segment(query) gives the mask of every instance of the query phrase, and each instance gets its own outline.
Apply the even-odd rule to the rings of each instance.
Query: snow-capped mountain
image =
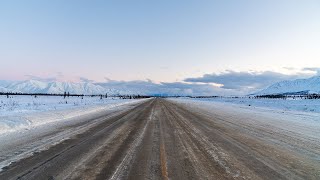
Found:
[[[52,83],[48,83],[47,87],[44,90],[44,92],[49,93],[59,93],[68,92],[72,94],[83,94],[81,93],[88,94],[103,94],[107,93],[106,89],[100,86],[92,84],[93,83],[78,83],[60,82],[50,82]]]
[[[5,87],[11,84],[12,82],[11,81],[1,80],[0,81],[0,87]]]
[[[9,92],[30,93],[42,93],[57,94],[61,94],[65,92],[68,92],[72,94],[85,94],[89,95],[96,94],[106,94],[104,93],[113,94],[119,94],[119,91],[114,89],[108,89],[99,85],[87,82],[74,83],[72,82],[46,82],[35,80],[26,80],[28,81],[17,82],[5,83],[1,83],[0,86],[0,92]],[[120,91],[125,94],[124,91]]]
[[[6,87],[5,88],[13,92],[30,93],[44,93],[41,91],[47,87],[47,83],[39,81],[33,80],[27,80],[29,81],[16,82],[12,82],[14,83],[10,84]]]
[[[0,92],[8,92],[8,89],[3,87],[0,87]]]
[[[300,79],[289,81],[284,81],[276,83],[263,90],[256,93],[254,94],[258,95],[277,94],[286,94],[305,93],[310,93],[308,94],[315,93],[320,93],[320,76],[316,76],[306,79]]]

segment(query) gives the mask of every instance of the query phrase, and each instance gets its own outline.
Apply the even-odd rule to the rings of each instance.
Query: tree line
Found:
[[[41,96],[60,96],[64,98],[71,97],[80,97],[82,98],[86,96],[87,97],[100,97],[100,99],[107,98],[109,97],[108,94],[107,93],[103,95],[102,94],[92,95],[76,94],[72,94],[68,92],[64,92],[63,94],[53,93],[20,93],[4,92],[0,92],[0,96],[1,95],[7,96],[8,99],[10,96],[32,96],[36,97]],[[140,95],[112,95],[111,97],[118,97],[121,99],[136,99],[149,98],[152,96]]]
[[[274,95],[264,95],[254,96],[254,98],[258,98],[259,99],[263,98],[278,99],[289,99],[287,98],[294,99],[320,99],[320,94],[315,94],[299,95],[286,95],[280,94],[276,94]]]

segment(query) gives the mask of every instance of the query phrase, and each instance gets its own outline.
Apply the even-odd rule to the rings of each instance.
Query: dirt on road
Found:
[[[36,153],[29,157],[13,163],[0,172],[0,179],[140,179],[248,179],[320,179],[320,165],[319,160],[301,156],[301,151],[308,151],[319,156],[320,146],[306,140],[304,145],[300,146],[295,141],[295,137],[279,133],[275,133],[266,127],[251,126],[247,124],[234,124],[232,119],[217,117],[207,112],[202,112],[165,99],[156,98],[144,102],[115,116],[109,117],[84,132],[53,146],[47,150]],[[290,143],[296,148],[286,148]]]

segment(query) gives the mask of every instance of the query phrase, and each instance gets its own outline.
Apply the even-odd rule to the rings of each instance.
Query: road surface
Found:
[[[146,101],[113,116],[107,117],[95,124],[87,130],[55,145],[46,150],[36,153],[29,157],[16,162],[5,168],[0,173],[0,179],[141,179],[250,179],[320,179],[320,160],[313,157],[319,157],[319,145],[307,139],[302,147],[295,141],[297,137],[287,135],[281,132],[275,133],[270,128],[268,132],[267,127],[251,126],[247,124],[234,124],[232,119],[217,117],[210,113],[197,111],[170,100],[157,98]],[[302,156],[301,154],[313,154],[313,155]]]

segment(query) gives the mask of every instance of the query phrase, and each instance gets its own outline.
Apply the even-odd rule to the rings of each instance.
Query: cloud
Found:
[[[48,77],[44,78],[46,77],[42,77],[31,75],[25,75],[26,78],[31,80],[35,80],[48,82],[57,81],[57,77]]]
[[[25,75],[26,78],[30,80],[35,80],[47,82],[60,81],[58,80],[63,79],[64,76],[62,72],[59,72],[55,73],[53,75],[49,75],[49,78],[48,76],[46,77],[31,75]]]
[[[188,78],[184,80],[185,82],[196,83],[215,83],[224,85],[221,88],[225,89],[245,91],[249,92],[255,90],[261,89],[266,87],[274,83],[285,80],[290,80],[300,78],[305,78],[311,75],[307,73],[298,73],[290,75],[277,72],[269,71],[256,72],[254,71],[247,72],[245,71],[239,72],[228,70],[224,72],[219,74],[214,73],[210,74],[206,74],[201,77],[193,78]]]
[[[310,71],[316,74],[316,75],[320,75],[320,68],[318,67],[306,67],[308,68],[303,68],[302,71]]]
[[[206,95],[210,96],[213,95],[227,95],[236,94],[236,92],[231,90],[224,90],[220,88],[213,86],[209,84],[187,83],[183,82],[166,82],[156,83],[149,80],[124,81],[120,81],[112,80],[108,79],[107,82],[99,83],[95,83],[107,88],[112,89],[123,90],[124,93],[128,92],[132,92],[133,94],[158,95],[189,95],[193,96]]]
[[[83,77],[79,77],[80,82],[89,83],[93,83],[96,81],[92,80],[91,80],[87,78]]]
[[[170,90],[170,93],[175,93],[179,94],[180,91],[182,93],[180,94],[189,95],[196,95],[194,96],[205,95],[211,96],[214,95],[233,95],[238,94],[238,93],[232,90],[225,90],[213,85],[209,84],[189,83],[178,82],[175,82],[171,83],[161,83],[164,88]]]
[[[292,67],[291,67],[284,67],[282,68],[290,71],[292,71],[296,69]]]

